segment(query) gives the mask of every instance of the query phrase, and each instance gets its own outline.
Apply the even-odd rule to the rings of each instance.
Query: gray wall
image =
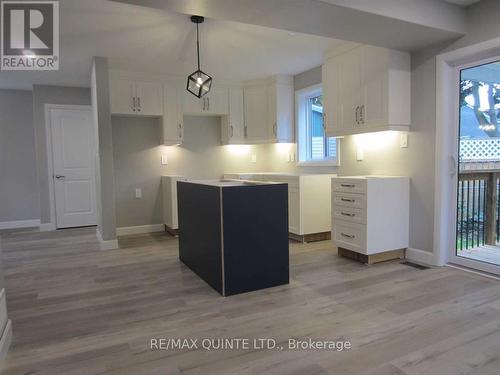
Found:
[[[220,178],[224,172],[266,171],[269,162],[268,155],[268,145],[252,146],[221,146],[221,129],[219,117],[197,116],[184,116],[184,143],[180,146],[167,147],[160,144],[161,125],[159,120],[146,118],[113,117],[113,146],[117,227],[124,227],[162,223],[161,175],[176,174],[198,179],[211,179]],[[135,199],[135,188],[142,188],[142,198]],[[161,155],[167,155],[168,165],[161,165]],[[257,163],[251,163],[251,154],[257,155]]]
[[[39,219],[38,187],[35,148],[35,137],[33,125],[33,100],[31,91],[11,90],[0,90],[0,222],[35,219]]]
[[[160,120],[151,118],[139,118],[113,117],[112,119],[115,190],[117,227],[123,227],[162,223],[162,198],[160,189],[162,172],[160,142]],[[142,199],[135,199],[135,188],[142,188]]]
[[[33,115],[36,145],[36,165],[38,172],[38,185],[40,200],[40,218],[42,223],[50,223],[50,217],[49,182],[48,169],[47,149],[46,145],[47,139],[45,120],[45,104],[87,105],[90,105],[90,90],[86,88],[64,87],[58,86],[33,85]]]

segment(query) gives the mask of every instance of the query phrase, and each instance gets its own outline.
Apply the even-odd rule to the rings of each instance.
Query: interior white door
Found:
[[[56,227],[61,228],[96,225],[97,221],[95,169],[94,158],[96,147],[96,138],[93,123],[92,113],[90,109],[50,109],[54,180],[54,186],[56,221]]]

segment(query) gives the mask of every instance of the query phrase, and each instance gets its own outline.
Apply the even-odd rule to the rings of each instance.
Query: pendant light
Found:
[[[204,23],[204,17],[200,16],[192,15],[191,20],[196,26],[196,39],[197,61],[197,70],[188,76],[187,81],[187,91],[199,98],[205,95],[210,91],[212,82],[212,77],[205,73],[200,69],[200,63],[199,40],[199,24]]]

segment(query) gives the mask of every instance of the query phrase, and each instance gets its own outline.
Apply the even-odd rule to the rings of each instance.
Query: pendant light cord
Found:
[[[197,54],[198,70],[200,70],[200,58],[199,41],[199,25],[197,22],[196,26],[197,42]]]

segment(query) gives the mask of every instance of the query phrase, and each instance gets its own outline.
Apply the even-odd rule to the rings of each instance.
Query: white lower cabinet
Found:
[[[331,231],[331,179],[336,175],[330,174],[304,174],[300,175],[273,173],[246,173],[242,174],[225,174],[223,178],[230,179],[241,179],[261,181],[268,181],[279,182],[288,184],[289,226],[289,232],[299,236],[303,236]]]
[[[332,241],[338,247],[367,255],[408,248],[409,244],[409,177],[364,176],[362,177],[334,177],[331,184],[332,188],[331,195],[332,208],[331,213]]]
[[[174,231],[178,229],[178,217],[177,194],[177,181],[186,181],[186,178],[184,176],[176,175],[166,175],[162,176],[161,183],[162,187],[163,207],[163,222],[167,227],[170,230]]]

